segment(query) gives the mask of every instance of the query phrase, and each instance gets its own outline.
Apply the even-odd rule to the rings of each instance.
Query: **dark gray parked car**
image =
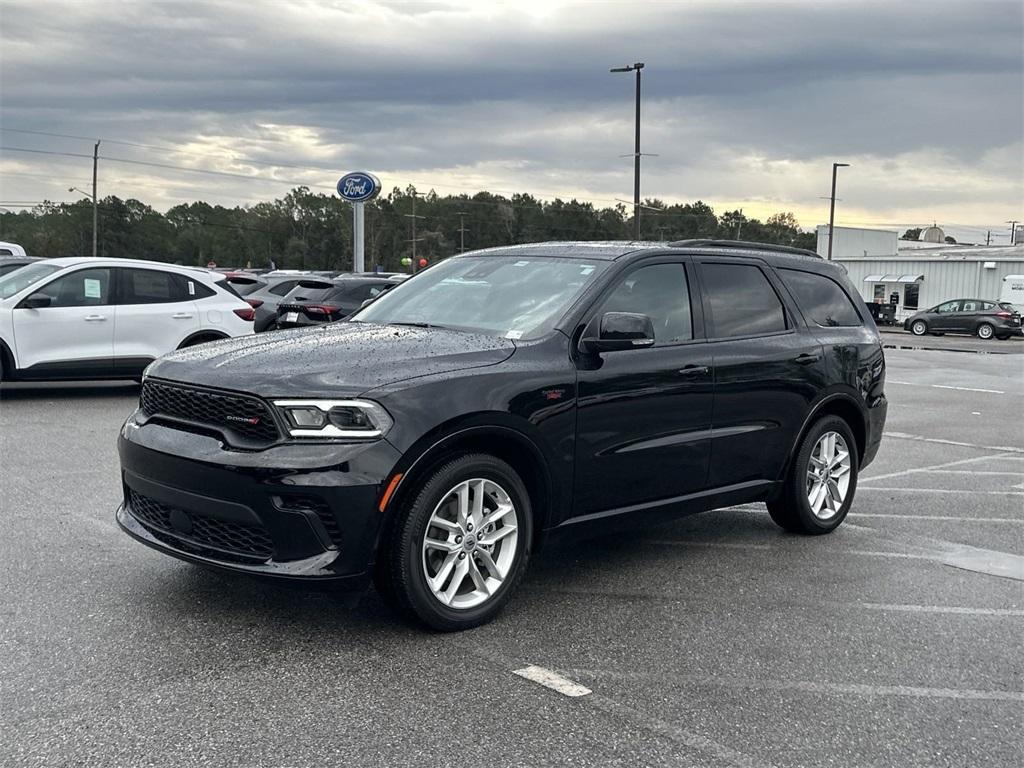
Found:
[[[1012,304],[980,299],[958,299],[945,302],[909,317],[904,323],[904,328],[918,337],[928,334],[961,333],[976,335],[983,339],[997,338],[1001,340],[1022,335],[1021,315]]]

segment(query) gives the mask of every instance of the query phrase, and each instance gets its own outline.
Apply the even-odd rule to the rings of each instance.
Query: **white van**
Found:
[[[1013,304],[1016,308],[1020,309],[1024,308],[1024,275],[1007,275],[1003,279],[999,301]]]

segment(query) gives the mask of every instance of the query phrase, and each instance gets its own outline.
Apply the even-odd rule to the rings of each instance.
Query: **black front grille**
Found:
[[[127,493],[129,511],[135,518],[160,539],[173,546],[220,559],[227,555],[233,558],[263,561],[270,559],[274,555],[273,543],[263,525],[251,525],[221,520],[198,513],[181,510],[129,489]]]
[[[211,429],[226,435],[231,443],[245,446],[266,445],[277,441],[279,437],[278,429],[268,405],[255,397],[221,392],[172,383],[147,379],[142,388],[140,407],[143,413],[150,417],[161,417]]]

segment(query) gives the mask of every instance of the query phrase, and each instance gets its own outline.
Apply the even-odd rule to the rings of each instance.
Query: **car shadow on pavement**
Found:
[[[125,599],[142,611],[153,610],[172,626],[210,625],[264,635],[275,645],[282,640],[310,642],[319,635],[332,644],[359,638],[388,639],[389,643],[421,642],[425,630],[402,621],[372,587],[354,605],[348,593],[299,585],[282,585],[247,576],[181,563],[132,584]],[[556,591],[585,595],[593,591],[601,576],[615,571],[632,572],[637,562],[648,560],[657,539],[686,539],[694,541],[757,541],[763,543],[788,538],[767,516],[718,512],[690,516],[662,524],[554,544],[534,556],[523,584],[508,607],[522,622]]]

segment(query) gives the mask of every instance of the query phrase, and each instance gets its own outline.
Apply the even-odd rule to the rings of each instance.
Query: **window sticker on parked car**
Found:
[[[191,295],[195,295],[195,285],[193,281],[189,280],[188,283],[188,293]]]
[[[506,338],[511,339],[520,339],[523,335],[524,332],[521,330],[511,330],[506,333]]]
[[[97,279],[84,278],[83,282],[85,298],[102,298],[101,281]]]
[[[594,268],[592,265],[581,265],[581,275],[586,276],[593,272]]]
[[[515,262],[513,266],[518,267],[527,266],[530,262],[526,260],[521,260],[516,262]]]

